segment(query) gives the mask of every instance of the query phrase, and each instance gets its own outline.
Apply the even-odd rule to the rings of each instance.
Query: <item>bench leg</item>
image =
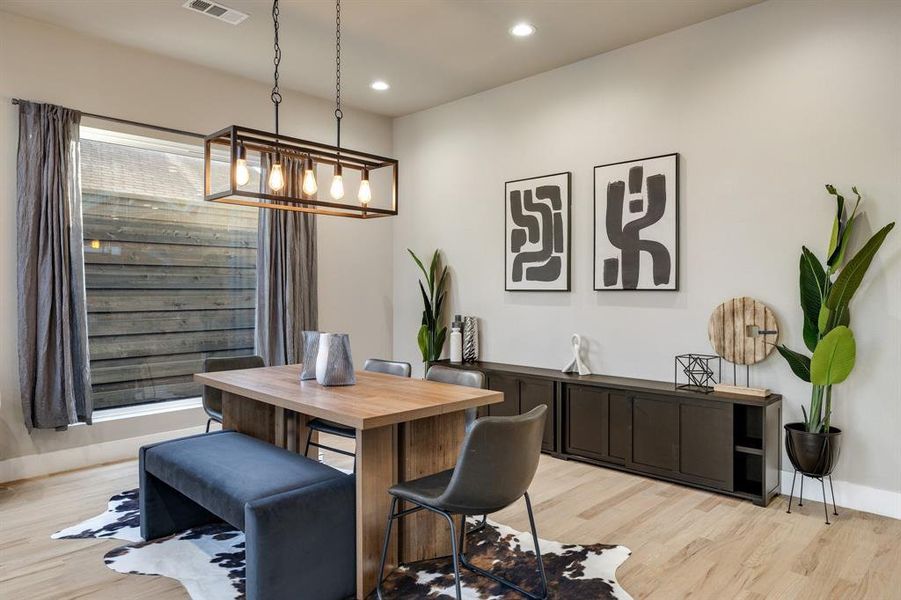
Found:
[[[144,540],[151,540],[171,535],[198,526],[222,520],[217,517],[144,469],[143,448],[140,457],[140,492],[139,496],[141,535]]]

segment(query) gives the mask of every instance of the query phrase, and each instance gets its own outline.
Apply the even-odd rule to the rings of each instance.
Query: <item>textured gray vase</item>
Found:
[[[351,352],[349,334],[320,333],[319,337],[318,354],[316,364],[316,379],[319,384],[326,386],[339,386],[355,384],[355,376]]]
[[[316,331],[302,331],[303,341],[303,347],[302,370],[300,380],[310,380],[316,378],[316,365],[318,354],[320,332]]]
[[[462,333],[463,339],[462,357],[464,362],[473,362],[478,361],[479,357],[478,326],[478,321],[477,317],[471,316],[463,316],[463,329]]]

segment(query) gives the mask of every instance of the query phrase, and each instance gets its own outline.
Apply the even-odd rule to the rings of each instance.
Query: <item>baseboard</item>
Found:
[[[838,506],[885,516],[901,520],[901,492],[880,489],[849,482],[834,479],[835,502]],[[822,487],[818,481],[807,478],[804,487],[804,498],[818,502],[823,502]],[[784,495],[788,496],[791,492],[793,471],[782,471],[781,490]],[[795,498],[797,502],[800,489],[800,474],[795,486]],[[826,480],[826,488],[827,498],[831,503],[831,494],[829,490],[828,480]]]
[[[93,444],[45,453],[22,456],[0,461],[0,483],[43,476],[118,461],[137,458],[138,450],[143,445],[202,432],[205,428],[200,426]]]

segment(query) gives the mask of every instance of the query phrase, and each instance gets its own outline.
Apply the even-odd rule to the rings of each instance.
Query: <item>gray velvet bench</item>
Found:
[[[353,596],[355,589],[355,485],[353,476],[254,438],[230,430],[177,439],[143,447],[139,453],[141,532],[145,540],[160,538],[206,523],[223,520],[246,533],[246,595],[249,600],[277,600],[286,599],[333,600]]]

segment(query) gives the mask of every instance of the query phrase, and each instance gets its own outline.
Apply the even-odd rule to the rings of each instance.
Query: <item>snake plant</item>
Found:
[[[811,400],[809,410],[802,407],[807,432],[829,432],[832,412],[832,386],[844,382],[853,369],[856,357],[856,343],[851,329],[849,305],[875,255],[894,226],[893,221],[875,233],[851,259],[845,260],[852,231],[859,216],[858,211],[862,198],[855,186],[851,188],[857,199],[849,215],[844,197],[831,185],[826,185],[826,190],[836,200],[836,214],[833,221],[825,267],[808,248],[802,247],[799,268],[800,301],[803,314],[803,340],[811,356],[789,349],[785,344],[776,347],[796,376],[811,384]]]
[[[419,285],[424,307],[421,324],[417,336],[418,345],[424,362],[436,361],[440,359],[444,344],[447,330],[446,326],[442,326],[441,313],[445,296],[445,286],[447,282],[447,266],[441,267],[440,250],[435,249],[428,270],[414,252],[408,248],[409,253],[423,274],[425,283],[420,278]]]

